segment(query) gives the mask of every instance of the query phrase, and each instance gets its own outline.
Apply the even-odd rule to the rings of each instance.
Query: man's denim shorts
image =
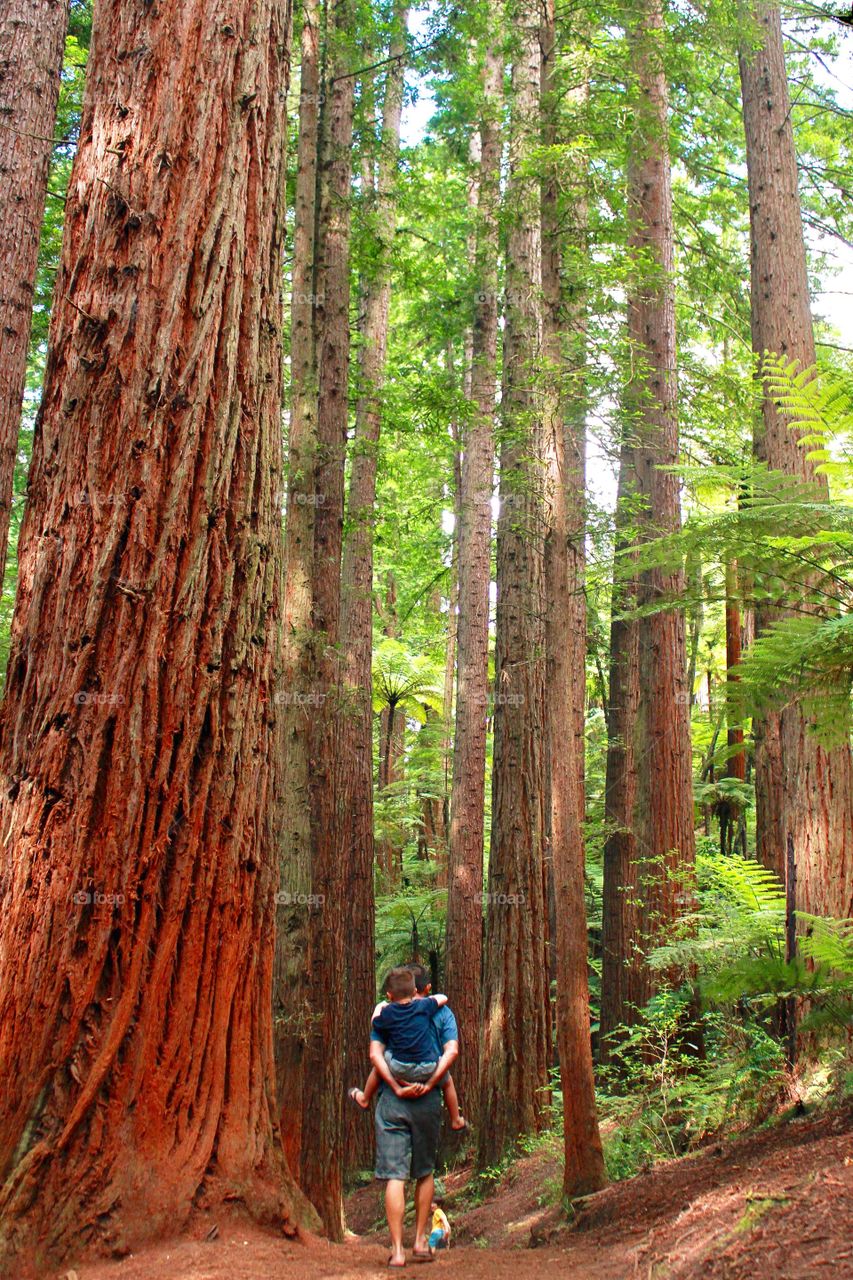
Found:
[[[401,1062],[394,1057],[390,1050],[386,1050],[384,1056],[389,1068],[396,1079],[401,1082],[416,1083],[424,1083],[430,1079],[437,1064],[437,1060],[429,1062],[413,1063]],[[443,1088],[449,1077],[448,1071],[437,1082],[437,1088]]]
[[[375,1112],[376,1154],[375,1177],[381,1180],[396,1179],[403,1180],[423,1178],[434,1171],[440,1131],[442,1107],[440,1093],[436,1088],[419,1098],[398,1098],[388,1087],[382,1087]]]

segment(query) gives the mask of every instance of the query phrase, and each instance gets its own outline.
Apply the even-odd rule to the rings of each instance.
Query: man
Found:
[[[392,1246],[388,1262],[389,1267],[405,1267],[406,1259],[403,1244],[403,1225],[405,1209],[405,1184],[410,1178],[415,1180],[415,1226],[414,1259],[426,1261],[432,1257],[428,1239],[428,1222],[434,1194],[434,1174],[441,1124],[441,1096],[435,1087],[458,1057],[458,1031],[456,1021],[448,1006],[444,1005],[432,1019],[439,1057],[431,1078],[421,1085],[409,1087],[407,1094],[417,1089],[417,1096],[397,1096],[398,1086],[384,1057],[385,1043],[380,1032],[374,1028],[371,1035],[370,1058],[382,1081],[375,1117],[376,1135],[376,1178],[386,1182],[385,1206]],[[431,986],[427,972],[420,964],[410,964],[418,996],[429,995]]]

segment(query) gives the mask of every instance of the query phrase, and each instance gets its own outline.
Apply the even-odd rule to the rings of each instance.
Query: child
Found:
[[[429,1237],[429,1245],[431,1250],[442,1249],[448,1249],[450,1245],[451,1229],[448,1219],[442,1208],[440,1199],[434,1199],[430,1207],[432,1215],[432,1227]]]
[[[432,1075],[437,1065],[435,1035],[431,1026],[434,1015],[447,1000],[446,996],[418,995],[412,969],[393,969],[388,977],[388,1001],[378,1004],[372,1017],[372,1026],[379,1031],[386,1045],[385,1057],[395,1079],[406,1085],[425,1083]],[[448,1110],[451,1126],[455,1130],[465,1129],[467,1123],[460,1113],[457,1091],[448,1071],[439,1082]],[[372,1068],[363,1091],[356,1088],[349,1090],[349,1096],[365,1110],[379,1087],[380,1079],[376,1070]],[[403,1096],[415,1096],[415,1090],[403,1089]]]

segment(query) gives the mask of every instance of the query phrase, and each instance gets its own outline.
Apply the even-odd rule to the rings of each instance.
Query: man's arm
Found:
[[[449,1039],[444,1045],[442,1054],[431,1077],[423,1085],[423,1094],[431,1091],[456,1060],[459,1052],[458,1041]]]
[[[372,1066],[376,1069],[381,1078],[393,1091],[397,1096],[401,1096],[403,1091],[399,1083],[394,1077],[385,1059],[384,1054],[385,1047],[382,1041],[378,1039],[371,1039],[369,1055]]]

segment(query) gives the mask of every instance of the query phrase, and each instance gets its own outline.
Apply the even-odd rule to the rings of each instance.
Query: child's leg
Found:
[[[369,1105],[370,1101],[377,1091],[379,1084],[379,1075],[375,1068],[371,1068],[364,1089],[360,1090],[356,1088],[350,1090],[350,1096],[361,1108],[366,1109]]]
[[[460,1112],[458,1096],[452,1077],[448,1071],[445,1077],[445,1081],[442,1086],[445,1102],[448,1110],[451,1128],[457,1131],[466,1127],[466,1121]]]

